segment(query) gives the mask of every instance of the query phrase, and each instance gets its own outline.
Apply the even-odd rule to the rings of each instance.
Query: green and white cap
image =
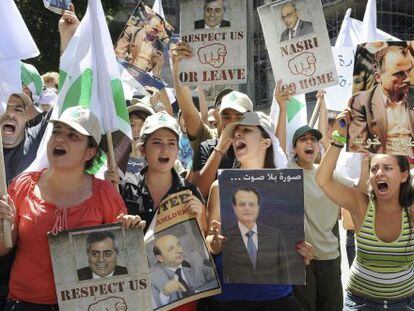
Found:
[[[22,84],[28,87],[31,91],[33,100],[37,102],[38,99],[43,89],[43,82],[42,78],[37,69],[33,65],[21,62],[21,76]]]
[[[253,104],[249,97],[245,94],[237,91],[233,91],[226,95],[222,98],[219,113],[220,113],[226,109],[233,109],[241,113],[244,113],[248,111],[253,111]]]
[[[175,118],[174,118],[164,111],[162,111],[154,114],[146,118],[146,119],[141,129],[140,133],[140,137],[141,139],[146,135],[151,134],[157,130],[162,128],[166,128],[171,130],[172,131],[178,136],[180,132],[178,123]]]
[[[68,108],[62,113],[58,119],[52,119],[48,122],[54,123],[59,122],[67,125],[71,127],[81,134],[88,136],[92,136],[97,144],[99,144],[101,140],[102,134],[101,128],[99,120],[90,110],[85,108],[81,106],[75,106]]]

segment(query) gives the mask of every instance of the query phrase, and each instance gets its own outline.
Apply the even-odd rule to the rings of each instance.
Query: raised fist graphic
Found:
[[[307,52],[303,52],[289,61],[288,66],[292,74],[297,75],[312,76],[316,70],[316,59],[313,53]]]
[[[199,61],[203,64],[208,64],[215,68],[219,68],[220,67],[224,64],[227,53],[226,46],[222,44],[218,43],[214,43],[201,47],[198,51],[198,55]]]

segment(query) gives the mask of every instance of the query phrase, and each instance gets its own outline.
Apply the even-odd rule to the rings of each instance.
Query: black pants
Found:
[[[347,230],[346,233],[346,249],[349,267],[351,267],[352,264],[355,257],[355,231],[353,230]]]
[[[227,301],[220,301],[211,299],[210,304],[210,311],[230,311],[234,310],[241,311],[299,311],[301,310],[296,300],[292,294],[283,298],[277,300],[263,301],[247,301],[243,300]]]
[[[4,311],[59,311],[59,309],[57,305],[50,305],[34,304],[25,302],[9,300],[6,305]]]
[[[294,286],[294,294],[300,305],[304,311],[341,311],[343,307],[343,293],[341,279],[341,274],[340,255],[337,259],[331,260],[312,260],[310,264],[306,268],[306,286]]]

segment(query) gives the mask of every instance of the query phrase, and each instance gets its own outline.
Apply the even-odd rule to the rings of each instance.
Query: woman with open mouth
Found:
[[[122,222],[124,229],[145,225],[138,216],[126,215],[125,205],[121,197],[109,182],[97,179],[85,171],[91,167],[99,149],[98,145],[101,139],[101,131],[99,120],[87,109],[77,106],[66,109],[58,119],[50,120],[54,126],[52,135],[47,146],[48,168],[38,172],[23,173],[14,179],[8,189],[8,196],[0,200],[0,232],[3,232],[3,219],[11,221],[13,243],[16,247],[16,256],[11,271],[9,298],[5,310],[58,310],[57,301],[47,234],[50,231],[57,234],[60,230],[93,226],[108,223]],[[6,255],[10,250],[3,245],[3,239],[0,239],[0,255]]]
[[[223,243],[227,243],[221,233],[220,203],[218,183],[216,180],[211,187],[208,205],[208,215],[209,231],[206,239],[212,253],[217,255],[214,257],[222,286],[222,294],[213,297],[211,301],[211,310],[276,310],[286,311],[301,310],[292,293],[292,285],[260,284],[227,284],[223,282],[223,262],[221,253]],[[244,169],[285,168],[288,160],[275,135],[274,125],[268,116],[261,112],[246,112],[242,120],[227,125],[225,131],[222,135],[227,135],[233,139],[233,147],[235,151],[235,155],[239,163],[237,167]],[[313,257],[313,246],[301,240],[296,246],[296,250],[303,258],[307,265]],[[244,217],[251,217],[246,211]]]
[[[349,122],[349,111],[346,110],[338,116],[332,142],[321,163],[317,176],[317,181],[328,196],[336,203],[349,211],[355,224],[356,246],[356,257],[351,268],[344,310],[414,310],[414,266],[413,209],[414,191],[411,185],[411,178],[409,172],[410,166],[407,158],[403,156],[376,154],[371,157],[370,165],[369,190],[368,195],[355,189],[344,187],[332,178],[340,151],[346,141],[346,126]]]

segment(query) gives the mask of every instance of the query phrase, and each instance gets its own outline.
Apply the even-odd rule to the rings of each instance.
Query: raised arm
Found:
[[[328,116],[325,99],[325,93],[327,93],[323,90],[319,90],[317,93],[317,102],[316,106],[319,106],[319,116],[318,129],[322,134],[323,135],[321,140],[320,141],[324,149],[327,150],[329,147],[330,143],[327,133],[328,135]]]
[[[201,117],[203,123],[208,124],[208,111],[207,104],[204,92],[204,90],[199,84],[196,89],[198,95],[199,101],[199,105]]]
[[[187,134],[190,139],[194,139],[196,136],[200,127],[202,126],[202,121],[200,116],[193,102],[190,91],[188,86],[182,85],[179,79],[179,68],[181,59],[193,56],[190,48],[187,43],[182,42],[178,42],[176,46],[172,48],[173,70],[173,76],[174,86],[179,107],[180,107],[186,126]]]
[[[338,205],[346,209],[350,212],[357,231],[364,220],[363,219],[368,202],[368,196],[355,188],[349,188],[334,179],[333,175],[341,149],[344,146],[339,141],[334,139],[325,154],[318,169],[316,177],[317,182],[328,197]],[[334,129],[344,138],[346,134],[346,126],[341,127],[339,124],[341,122],[347,124],[349,119],[347,110],[338,115]]]
[[[71,4],[69,10],[66,10],[59,21],[58,26],[60,37],[60,54],[62,55],[66,48],[70,40],[73,36],[80,23],[80,22],[75,13],[75,9],[73,4]]]
[[[289,100],[292,95],[288,89],[282,90],[282,80],[279,80],[276,85],[274,92],[274,96],[277,103],[279,107],[279,113],[277,125],[275,135],[278,139],[281,147],[286,154],[286,139],[287,123],[286,118],[287,110],[287,104]]]

